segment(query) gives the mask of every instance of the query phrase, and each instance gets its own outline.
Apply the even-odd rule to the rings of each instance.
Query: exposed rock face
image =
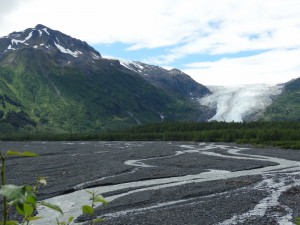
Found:
[[[174,95],[175,94],[183,95],[188,98],[200,98],[206,95],[211,94],[211,92],[208,88],[203,85],[196,82],[188,75],[178,69],[174,69],[168,70],[161,67],[147,64],[135,61],[133,62],[128,62],[120,60],[120,64],[132,71],[136,72],[141,75],[150,83]]]
[[[43,50],[45,53],[49,54],[60,55],[59,59],[65,63],[69,63],[80,60],[91,62],[101,58],[100,53],[90,46],[85,42],[71,37],[59,31],[53,30],[43,25],[38,24],[35,28],[29,28],[23,31],[19,32],[14,32],[4,37],[0,38],[0,54],[7,53],[21,49],[27,48],[31,48]]]

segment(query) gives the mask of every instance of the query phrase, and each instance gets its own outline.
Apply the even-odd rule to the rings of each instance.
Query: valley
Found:
[[[276,86],[261,84],[244,85],[228,87],[205,86],[197,82],[181,70],[174,68],[167,69],[160,66],[152,65],[137,61],[129,61],[103,57],[99,52],[85,42],[43,25],[39,24],[32,28],[28,28],[22,31],[14,32],[0,38],[0,134],[49,133],[55,134],[68,133],[91,133],[123,129],[135,126],[161,122],[162,120],[170,122],[187,121],[224,121],[228,122],[257,121],[299,121],[300,110],[299,105],[299,78]]]
[[[254,148],[249,145],[243,145],[215,143],[180,142],[109,142],[90,141],[86,142],[0,142],[1,149],[15,149],[21,151],[30,151],[38,153],[41,157],[31,158],[10,158],[7,162],[7,175],[8,183],[19,184],[34,183],[34,177],[47,176],[48,185],[40,190],[39,198],[58,205],[63,209],[65,218],[69,216],[75,216],[77,222],[84,222],[87,218],[81,215],[80,206],[87,203],[89,199],[88,194],[83,190],[98,191],[110,202],[106,207],[99,206],[96,210],[96,215],[107,220],[102,224],[225,224],[279,224],[286,225],[293,224],[294,218],[300,214],[300,190],[299,185],[300,167],[299,163],[300,157],[297,151],[274,148]],[[39,207],[40,215],[47,219],[43,220],[43,224],[52,224],[56,217],[63,219],[60,215]],[[40,220],[34,224],[41,224]]]
[[[96,225],[300,225],[300,33],[300,4],[296,0],[260,1],[170,1],[43,1],[0,0],[0,163],[1,167],[0,206],[0,225]]]

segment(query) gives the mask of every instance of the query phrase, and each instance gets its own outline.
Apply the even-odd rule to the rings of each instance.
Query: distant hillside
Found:
[[[211,112],[205,107],[200,106],[191,100],[191,96],[186,95],[187,92],[203,88],[203,95],[209,93],[205,87],[191,80],[187,75],[183,74],[181,78],[176,78],[177,86],[188,86],[185,81],[192,82],[191,87],[186,87],[184,93],[173,93],[169,90],[175,90],[173,79],[166,78],[163,87],[148,80],[139,73],[129,69],[116,60],[105,59],[95,50],[86,43],[57,31],[41,25],[20,32],[14,32],[7,36],[0,39],[0,133],[14,132],[18,130],[26,131],[38,130],[52,132],[90,132],[115,129],[154,122],[159,122],[163,119],[167,121],[188,120],[196,121],[208,119]],[[170,75],[166,74],[160,74],[161,77]]]
[[[300,121],[300,78],[298,78],[284,84],[284,88],[282,93],[278,96],[275,99],[272,104],[268,107],[267,108],[265,112],[261,118],[263,120],[269,121],[276,120],[287,120]]]
[[[211,91],[205,86],[200,84],[195,81],[188,75],[178,69],[174,69],[168,70],[161,67],[147,64],[135,61],[134,62],[120,61],[122,65],[130,70],[135,72],[139,74],[147,80],[148,82],[172,95],[183,96],[187,98],[200,98],[206,95],[211,94]]]

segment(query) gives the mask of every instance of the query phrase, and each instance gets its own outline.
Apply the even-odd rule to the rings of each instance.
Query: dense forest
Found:
[[[166,141],[184,141],[207,142],[225,142],[248,143],[263,146],[278,146],[283,148],[300,149],[300,122],[245,122],[241,123],[211,122],[208,123],[204,122],[174,122],[172,123],[161,123],[144,125],[122,130],[97,133],[68,133],[54,134],[36,131],[32,132],[25,131],[16,133],[6,134],[0,135],[0,140],[5,141],[43,140],[54,141],[61,141],[65,140],[74,141],[92,140],[115,141],[151,141],[155,140]]]

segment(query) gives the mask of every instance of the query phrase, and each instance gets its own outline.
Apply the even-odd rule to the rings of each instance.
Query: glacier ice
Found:
[[[280,94],[282,90],[282,86],[278,85],[277,86],[264,84],[250,84],[252,85],[234,86],[210,86],[209,88],[213,94],[199,99],[200,104],[207,106],[216,110],[216,114],[208,121],[242,122],[249,116],[257,114],[261,112],[268,106],[272,103],[272,100],[275,96]]]

